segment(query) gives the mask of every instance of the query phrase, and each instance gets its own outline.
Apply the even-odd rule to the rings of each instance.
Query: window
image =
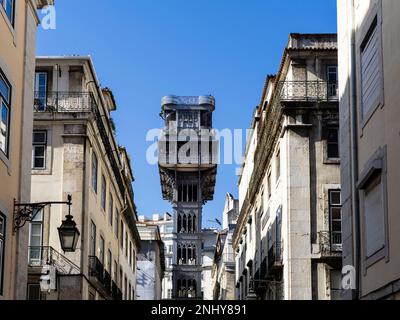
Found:
[[[178,187],[178,201],[181,202],[197,202],[198,196],[198,185],[194,183],[180,183]]]
[[[361,89],[362,118],[366,118],[380,103],[383,88],[382,87],[383,78],[381,58],[382,56],[380,38],[380,31],[378,25],[378,18],[376,16],[361,45]]]
[[[128,233],[126,230],[125,235],[125,256],[128,257]]]
[[[96,193],[97,193],[98,187],[98,160],[96,155],[93,151],[92,156],[92,187],[95,192]]]
[[[103,237],[101,236],[100,235],[99,252],[99,258],[100,262],[104,265],[105,253],[105,241]]]
[[[7,157],[9,152],[9,131],[10,121],[11,99],[11,86],[4,76],[0,70],[0,106],[1,110],[0,117],[0,149]]]
[[[3,282],[4,276],[3,274],[4,262],[5,248],[4,250],[5,244],[5,238],[6,218],[0,212],[0,295],[4,294],[3,293]]]
[[[339,145],[339,128],[337,127],[330,127],[328,128],[327,129],[327,155],[328,159],[338,159],[340,158]]]
[[[276,157],[276,177],[277,181],[279,181],[281,174],[281,157],[280,150],[278,150]]]
[[[268,195],[268,199],[270,199],[272,194],[272,190],[270,189],[272,189],[271,185],[272,187],[271,178],[271,171],[270,169],[267,177],[267,181]]]
[[[198,128],[199,126],[200,115],[199,111],[193,111],[183,110],[178,112],[178,128],[188,129],[193,128]]]
[[[101,186],[101,206],[105,212],[106,209],[106,180],[104,176],[105,175],[102,175]]]
[[[13,24],[14,26],[14,14],[15,4],[15,0],[0,0],[0,3],[4,10],[12,26]]]
[[[338,68],[335,64],[335,66],[327,66],[327,87],[328,93],[327,91],[328,97],[329,98],[337,98],[338,96]]]
[[[167,298],[168,299],[172,299],[172,289],[168,289]]]
[[[119,214],[117,213],[115,213],[114,220],[114,232],[116,237],[118,238],[118,234],[119,218]]]
[[[127,300],[127,286],[128,280],[127,282],[127,277],[125,274],[124,281],[124,299]]]
[[[367,258],[371,257],[385,247],[385,226],[384,217],[383,188],[381,176],[379,174],[364,191],[364,208],[365,230],[365,249]]]
[[[40,210],[30,224],[29,231],[29,264],[32,266],[41,266],[42,255],[43,235],[43,210]]]
[[[129,296],[128,300],[132,300],[132,287],[130,281],[129,283],[129,291],[128,289]]]
[[[132,269],[135,273],[136,269],[136,253],[134,249],[132,252],[133,257],[132,255],[133,264]]]
[[[112,272],[112,264],[113,262],[112,257],[112,253],[110,249],[109,249],[107,253],[107,267],[108,271],[110,274],[111,276]]]
[[[333,251],[342,249],[342,211],[341,194],[340,190],[330,190],[329,193],[329,205],[330,221],[331,241],[331,245]]]
[[[132,266],[132,257],[133,259],[132,251],[133,251],[132,247],[132,243],[130,240],[129,245],[129,265]]]
[[[120,245],[122,251],[124,247],[124,225],[122,219],[120,222]]]
[[[89,252],[90,256],[95,256],[96,254],[96,226],[93,221],[91,221],[90,232],[90,241]]]
[[[40,284],[27,284],[27,300],[30,301],[38,301],[42,300],[42,294],[40,286]]]
[[[114,267],[113,272],[114,270],[113,274],[113,278],[114,276],[113,280],[117,285],[118,281],[118,265],[116,261],[114,259]]]
[[[114,211],[113,204],[113,198],[111,192],[109,195],[109,223],[112,227],[113,225],[114,220],[113,217],[113,209]]]
[[[35,77],[35,96],[34,105],[35,111],[46,111],[47,105],[47,73],[45,72],[36,72]]]
[[[331,296],[331,300],[342,300],[341,296],[342,292],[342,274],[341,270],[331,270],[330,273],[330,286]]]
[[[121,289],[122,292],[123,280],[123,271],[121,266],[120,268],[120,273],[119,280],[120,284],[119,282],[119,286]]]
[[[47,140],[47,132],[45,131],[34,131],[33,134],[33,161],[32,159],[33,165],[33,169],[37,170],[41,170],[46,169],[46,162]]]

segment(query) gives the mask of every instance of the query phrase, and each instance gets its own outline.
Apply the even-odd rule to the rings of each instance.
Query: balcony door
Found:
[[[30,224],[29,231],[29,266],[41,266],[41,262],[43,258],[43,210],[40,210]]]
[[[330,190],[329,195],[329,200],[330,222],[330,230],[331,246],[333,251],[342,251],[342,211],[341,194],[341,190]]]
[[[35,95],[34,106],[36,111],[44,111],[46,110],[47,100],[47,87],[48,81],[46,72],[36,72],[35,77]]]
[[[333,65],[327,67],[327,89],[328,99],[333,99],[338,97],[338,67]]]

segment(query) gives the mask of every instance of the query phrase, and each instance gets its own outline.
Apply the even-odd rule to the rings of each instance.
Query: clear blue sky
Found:
[[[289,33],[327,33],[336,32],[336,0],[289,0],[285,1],[267,0],[127,0],[117,1],[95,0],[56,0],[57,18],[57,29],[49,31],[39,30],[37,53],[41,55],[91,55],[102,86],[110,86],[116,97],[118,109],[113,115],[117,125],[118,143],[127,147],[131,157],[135,177],[134,190],[139,215],[149,215],[171,210],[170,204],[162,200],[157,167],[148,165],[145,156],[148,145],[145,140],[148,129],[161,127],[162,123],[159,117],[161,97],[168,94],[185,95],[198,95],[211,94],[216,97],[217,107],[214,116],[214,126],[219,129],[230,128],[248,128],[253,110],[259,103],[266,75],[276,73]],[[220,165],[218,173],[215,200],[204,207],[203,226],[216,226],[208,223],[208,219],[220,218],[226,193],[230,192],[237,196],[237,186],[236,165]]]

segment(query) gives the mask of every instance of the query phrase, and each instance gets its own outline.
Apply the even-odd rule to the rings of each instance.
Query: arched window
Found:
[[[182,226],[183,225],[181,230],[183,230],[180,232],[184,233],[187,232],[187,218],[185,213],[183,216],[182,222]]]
[[[188,229],[187,227],[188,233],[192,233],[193,231],[192,219],[192,215],[190,213],[188,216]]]
[[[185,266],[187,263],[187,250],[186,246],[183,246],[182,251],[182,262]]]
[[[177,264],[179,265],[183,263],[181,261],[182,257],[182,249],[181,245],[178,246],[177,255]]]
[[[178,214],[178,224],[177,229],[178,233],[180,233],[182,229],[182,218],[181,214]]]
[[[196,214],[193,214],[193,232],[195,233],[197,230],[197,218]]]

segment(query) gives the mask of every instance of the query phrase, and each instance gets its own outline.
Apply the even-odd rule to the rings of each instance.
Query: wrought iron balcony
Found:
[[[103,285],[105,284],[104,273],[104,266],[96,256],[89,256],[89,277],[94,279],[96,280]]]
[[[119,288],[117,284],[113,281],[112,280],[111,289],[111,293],[113,300],[123,300],[123,296],[122,292]]]
[[[282,102],[330,102],[334,102],[338,101],[338,83],[334,82],[318,81],[284,81],[280,83],[280,98]]]
[[[45,93],[41,92],[34,92],[34,112],[39,113],[67,113],[88,112],[92,112],[94,107],[94,100],[93,95],[89,92],[49,92]]]
[[[318,233],[319,245],[320,249],[321,257],[341,257],[342,251],[342,239],[341,234],[331,234],[331,232],[327,231],[322,231]]]
[[[275,271],[283,267],[283,260],[281,246],[281,242],[275,242],[272,247],[268,252],[268,273]]]
[[[111,282],[112,282],[111,276],[107,270],[104,270],[104,285],[105,289],[108,294],[111,294],[111,290],[112,290],[111,286]]]
[[[80,268],[71,261],[51,247],[47,246],[36,247],[32,246],[29,249],[29,254],[28,267],[33,268],[40,268],[46,265],[50,265],[55,266],[59,274],[70,275],[75,275],[80,274]]]

